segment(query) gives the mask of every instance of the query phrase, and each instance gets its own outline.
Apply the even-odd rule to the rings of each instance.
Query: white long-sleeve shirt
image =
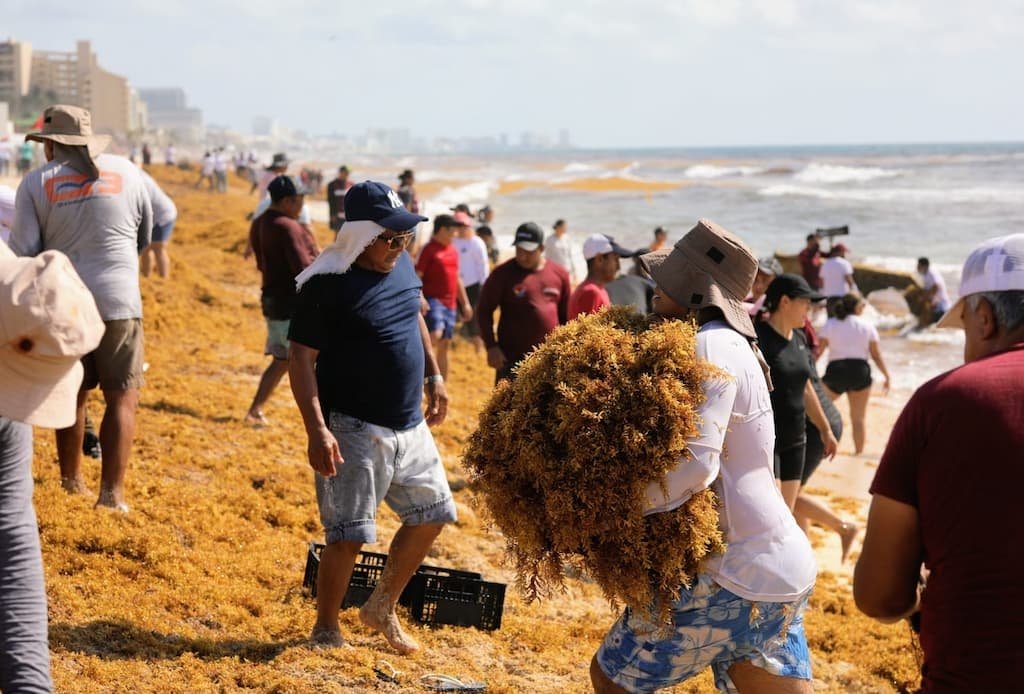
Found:
[[[697,356],[726,372],[728,378],[712,378],[704,383],[705,400],[697,411],[701,421],[700,433],[687,444],[692,458],[685,458],[666,477],[667,497],[657,482],[647,487],[648,514],[672,510],[686,502],[692,494],[711,486],[720,499],[720,523],[728,547],[725,552],[707,559],[704,570],[724,588],[751,601],[783,602],[798,599],[814,585],[817,567],[811,547],[777,488],[773,472],[774,426],[770,397],[765,378],[748,341],[722,321],[713,321],[701,327],[697,337]]]

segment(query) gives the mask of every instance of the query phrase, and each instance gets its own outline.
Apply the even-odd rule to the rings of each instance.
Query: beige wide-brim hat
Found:
[[[79,107],[68,105],[55,105],[47,108],[43,114],[43,125],[42,130],[24,135],[26,140],[44,142],[48,140],[66,145],[87,147],[90,157],[94,159],[106,149],[111,140],[111,136],[93,134],[90,111]]]
[[[75,424],[77,395],[84,375],[80,359],[98,346],[105,329],[93,297],[66,256],[58,251],[47,251],[33,258],[19,258],[0,240],[0,415],[13,420],[50,428],[64,428]]]
[[[757,271],[757,260],[749,248],[738,238],[710,220],[702,219],[672,249],[656,251],[639,257],[640,262],[660,288],[677,304],[695,310],[713,305],[721,310],[727,323],[738,332],[751,339],[757,337],[754,328],[743,302],[750,290]]]

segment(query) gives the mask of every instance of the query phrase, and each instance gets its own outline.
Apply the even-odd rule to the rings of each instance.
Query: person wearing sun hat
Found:
[[[79,388],[83,372],[80,358],[97,347],[105,329],[92,295],[65,255],[57,251],[47,251],[33,258],[17,258],[4,242],[0,242],[0,691],[52,691],[47,640],[47,610],[38,529],[32,502],[32,426],[67,427],[75,423]]]
[[[937,376],[917,389],[897,419],[870,486],[872,498],[863,548],[854,573],[853,594],[859,610],[885,623],[907,618],[920,631],[922,692],[1019,692],[1024,678],[1024,648],[1019,637],[1024,627],[1024,613],[1019,607],[1024,599],[1024,554],[1019,547],[1024,528],[1019,499],[1024,483],[1024,396],[1020,385],[1024,382],[1024,232],[983,241],[971,251],[962,269],[958,300],[940,321],[939,326],[964,330],[964,365]]]
[[[64,489],[73,495],[88,492],[80,469],[85,423],[85,401],[89,390],[100,386],[107,406],[100,431],[102,467],[97,506],[126,510],[125,483],[135,429],[135,416],[143,380],[144,342],[138,256],[150,244],[153,220],[152,205],[139,169],[124,157],[101,153],[111,138],[92,132],[90,112],[76,106],[56,105],[44,110],[42,131],[27,134],[25,138],[43,142],[48,163],[28,173],[19,186],[9,247],[19,256],[34,256],[51,249],[65,253],[94,297],[107,329],[97,350],[84,358],[85,373],[79,398],[79,414],[72,426],[57,430],[57,449]]]
[[[811,546],[782,499],[774,483],[771,454],[774,432],[768,382],[753,341],[755,331],[743,302],[752,286],[758,261],[742,241],[710,220],[702,220],[673,247],[641,256],[640,260],[655,282],[654,311],[663,318],[697,321],[696,354],[725,373],[708,377],[703,386],[705,400],[699,409],[701,429],[687,444],[688,455],[664,480],[649,485],[645,515],[673,511],[702,489],[713,488],[720,502],[720,520],[727,546],[725,552],[711,556],[690,586],[680,586],[680,598],[672,605],[673,629],[667,630],[627,610],[606,635],[591,664],[590,673],[595,692],[651,691],[684,682],[711,666],[719,691],[811,692],[810,659],[803,628],[803,610],[815,580],[816,566]]]
[[[376,541],[376,510],[384,500],[403,522],[391,543],[385,572],[359,614],[363,624],[383,634],[391,646],[404,655],[418,649],[418,644],[402,627],[395,612],[396,601],[446,523],[456,522],[456,511],[441,459],[429,428],[444,422],[449,400],[420,307],[422,286],[406,248],[423,217],[408,211],[396,193],[383,183],[367,181],[354,185],[345,196],[345,220],[335,241],[295,279],[299,292],[289,328],[291,387],[307,430],[309,463],[314,470],[317,499],[326,539],[317,583],[317,619],[310,638],[315,644],[328,647],[344,645],[337,616],[362,544]]]

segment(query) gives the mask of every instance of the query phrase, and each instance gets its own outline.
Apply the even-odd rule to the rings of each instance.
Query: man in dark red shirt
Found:
[[[1024,689],[1024,559],[1020,538],[1024,533],[1024,516],[1019,512],[1021,490],[1024,486],[1024,353],[1024,233],[988,240],[972,252],[962,270],[961,298],[938,325],[963,328],[965,365],[929,381],[914,394],[896,423],[871,488],[873,496],[864,545],[854,576],[854,592],[858,607],[868,615],[886,622],[908,617],[919,626],[923,653],[922,692],[1010,692]]]
[[[339,169],[336,178],[327,184],[326,193],[329,210],[329,226],[336,234],[345,222],[344,202],[345,196],[352,185],[349,179],[349,169],[343,164]]]
[[[823,286],[820,274],[823,261],[820,249],[820,239],[816,233],[811,233],[806,238],[806,247],[798,254],[798,258],[801,269],[801,274],[808,282],[812,288],[819,289]]]
[[[310,232],[296,221],[303,207],[306,190],[296,178],[282,175],[272,179],[267,188],[271,201],[269,208],[252,222],[250,229],[250,244],[262,277],[261,304],[268,334],[264,352],[273,358],[262,376],[255,396],[245,418],[246,423],[261,426],[267,423],[262,408],[288,368],[288,330],[296,299],[295,276],[309,265],[319,253],[316,241]]]
[[[461,225],[450,215],[442,214],[435,218],[432,239],[423,247],[416,264],[416,272],[423,284],[422,292],[427,304],[427,310],[424,317],[431,336],[432,345],[442,376],[448,379],[448,346],[453,335],[456,321],[456,306],[460,306],[462,321],[472,320],[472,308],[459,275],[459,252],[452,242]]]
[[[544,261],[543,231],[536,223],[528,222],[518,226],[514,242],[516,256],[495,268],[483,285],[477,307],[477,318],[481,336],[487,349],[488,364],[496,370],[496,381],[513,378],[512,368],[557,326],[566,323],[570,290],[568,271],[556,263]],[[501,313],[496,339],[493,322],[493,312],[500,307]]]

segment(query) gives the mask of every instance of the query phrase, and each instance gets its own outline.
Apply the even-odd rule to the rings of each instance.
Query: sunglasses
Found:
[[[391,236],[384,236],[383,234],[377,237],[377,240],[385,243],[389,250],[395,250],[404,249],[410,242],[413,238],[415,234],[413,231],[408,233],[398,234]]]

